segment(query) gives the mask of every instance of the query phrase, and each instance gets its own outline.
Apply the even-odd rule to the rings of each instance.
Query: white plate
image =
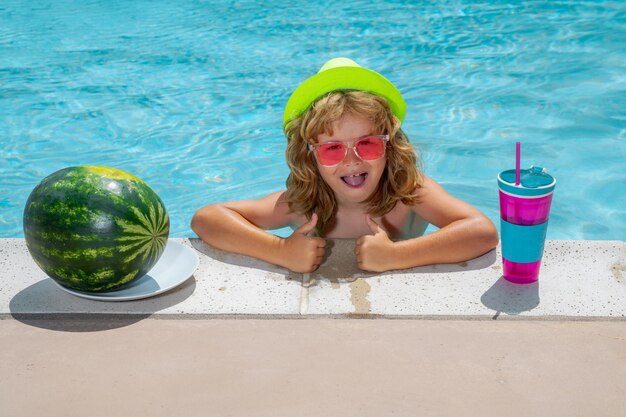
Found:
[[[147,274],[118,290],[97,293],[91,292],[84,292],[64,287],[57,283],[62,290],[79,297],[102,301],[123,301],[134,300],[151,297],[167,291],[185,282],[197,269],[199,261],[196,251],[191,248],[180,243],[168,240],[165,250],[156,264]]]

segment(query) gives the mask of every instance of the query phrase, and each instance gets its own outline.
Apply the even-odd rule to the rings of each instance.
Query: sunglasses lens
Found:
[[[324,144],[318,146],[316,151],[319,162],[323,165],[328,166],[337,165],[344,159],[346,151],[346,146],[342,143],[330,143]]]
[[[367,137],[360,140],[356,143],[356,149],[358,156],[364,160],[375,160],[380,158],[384,155],[385,147],[385,142],[381,138],[374,136],[370,137]]]

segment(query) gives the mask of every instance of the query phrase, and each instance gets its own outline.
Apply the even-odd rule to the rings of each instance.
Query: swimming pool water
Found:
[[[477,206],[498,224],[497,173],[514,165],[514,141],[523,141],[522,165],[544,165],[558,180],[548,232],[548,239],[626,239],[626,226],[626,7],[624,2],[576,1],[499,2],[435,1],[426,3],[402,1],[294,1],[284,8],[282,2],[232,1],[122,1],[104,0],[24,1],[11,0],[0,3],[0,237],[22,237],[22,209],[31,190],[42,178],[63,167],[84,164],[117,166],[142,178],[162,197],[170,213],[174,237],[194,236],[188,225],[194,210],[206,204],[227,199],[256,198],[283,187],[288,172],[284,159],[285,141],[281,131],[282,111],[290,92],[331,57],[346,56],[385,75],[401,89],[408,106],[404,129],[420,150],[426,171],[452,194]]]

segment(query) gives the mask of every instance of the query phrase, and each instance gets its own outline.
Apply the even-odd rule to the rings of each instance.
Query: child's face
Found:
[[[376,189],[386,166],[386,156],[373,160],[362,160],[355,153],[353,149],[348,149],[346,156],[338,165],[328,167],[320,164],[316,158],[316,163],[321,176],[334,192],[339,204],[350,205],[361,203],[369,197]],[[346,114],[333,124],[333,135],[321,134],[317,136],[317,144],[322,144],[328,142],[344,142],[349,146],[354,144],[355,139],[368,135],[379,134],[372,122],[358,115]]]

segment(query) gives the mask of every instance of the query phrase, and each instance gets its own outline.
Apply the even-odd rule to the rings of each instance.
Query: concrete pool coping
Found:
[[[5,414],[17,417],[44,414],[51,416],[83,415],[218,416],[427,415],[499,416],[514,411],[520,415],[583,416],[624,416],[623,399],[626,394],[626,319],[625,244],[620,241],[548,241],[540,283],[528,286],[510,284],[501,278],[499,249],[462,264],[432,266],[377,275],[357,271],[350,241],[333,241],[327,261],[312,275],[295,274],[256,260],[215,250],[196,239],[174,239],[197,250],[201,264],[191,278],[179,287],[150,299],[122,302],[101,302],[79,298],[59,289],[31,260],[23,239],[0,239],[0,377],[0,403]]]
[[[539,283],[524,285],[511,284],[502,278],[500,247],[471,261],[455,264],[435,265],[379,274],[366,273],[357,269],[353,252],[354,240],[331,240],[327,259],[314,274],[300,274],[248,257],[226,253],[211,247],[198,239],[181,238],[172,240],[193,248],[199,256],[199,266],[193,276],[178,287],[154,297],[136,301],[108,302],[83,299],[64,292],[37,267],[27,251],[24,239],[0,239],[0,267],[2,278],[0,292],[0,315],[8,316],[83,315],[128,315],[188,318],[225,317],[288,318],[336,317],[437,319],[441,318],[488,319],[495,318],[556,319],[626,319],[626,244],[622,241],[547,241]]]

